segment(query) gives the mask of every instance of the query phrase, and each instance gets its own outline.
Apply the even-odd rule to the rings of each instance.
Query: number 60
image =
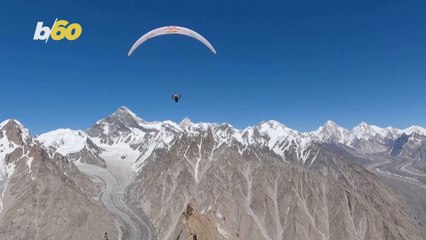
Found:
[[[80,24],[76,23],[70,24],[67,28],[66,26],[69,22],[65,20],[58,20],[52,29],[51,36],[52,40],[61,40],[64,38],[66,38],[71,41],[75,40],[80,37],[80,36],[82,32],[82,28]]]

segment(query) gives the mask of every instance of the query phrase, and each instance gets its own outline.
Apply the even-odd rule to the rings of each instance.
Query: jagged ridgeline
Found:
[[[178,124],[170,121],[156,122],[144,121],[124,106],[111,115],[97,122],[86,131],[61,129],[34,137],[16,120],[7,120],[0,124],[0,188],[1,192],[0,233],[3,239],[207,239],[329,239],[333,240],[370,239],[422,239],[418,227],[407,213],[400,198],[374,175],[352,160],[351,149],[361,154],[377,153],[410,157],[418,162],[420,172],[424,159],[419,152],[426,132],[423,128],[417,127],[401,130],[390,128],[383,129],[363,123],[349,132],[330,121],[316,131],[303,133],[290,129],[275,121],[264,122],[256,126],[240,130],[228,124],[192,123],[188,118]]]

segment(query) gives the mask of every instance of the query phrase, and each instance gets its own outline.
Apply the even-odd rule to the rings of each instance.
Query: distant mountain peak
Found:
[[[7,125],[13,125],[17,127],[23,129],[27,129],[23,126],[24,125],[17,120],[15,119],[8,119],[0,123],[0,129],[6,126]]]
[[[349,133],[349,131],[335,123],[334,121],[330,120],[326,121],[324,125],[320,127],[315,131],[311,132],[314,136],[318,137],[321,141],[337,143],[345,143],[348,137]]]
[[[262,122],[256,127],[258,131],[262,132],[260,133],[273,134],[277,134],[282,137],[284,137],[290,135],[295,135],[299,134],[299,132],[288,127],[277,121],[273,120],[268,120],[270,121]]]
[[[65,156],[71,153],[79,151],[83,148],[85,144],[88,139],[86,133],[80,130],[72,130],[68,128],[64,129],[60,129],[52,131],[48,133],[42,134],[36,138],[46,146],[51,146],[57,149],[57,152]]]
[[[113,117],[130,117],[139,121],[143,121],[142,119],[138,117],[135,113],[128,108],[124,106],[120,106],[113,114],[110,115]]]
[[[182,127],[190,125],[192,122],[189,117],[185,117],[179,124],[180,127]]]
[[[426,135],[426,129],[422,127],[414,125],[415,126],[412,126],[403,130],[406,134],[410,135],[414,133],[421,135]]]
[[[357,126],[362,127],[367,127],[370,125],[368,124],[364,121],[363,121]]]
[[[123,107],[120,107],[113,113],[106,118],[101,120],[97,122],[97,124],[101,124],[102,122],[110,124],[117,124],[122,125],[126,127],[139,127],[140,122],[141,123],[145,123],[145,121],[137,116],[136,114],[126,107],[122,106]]]
[[[121,135],[121,133],[128,133],[132,131],[131,128],[141,128],[141,124],[145,124],[145,121],[137,116],[136,114],[126,107],[120,107],[113,113],[107,117],[96,122],[96,124],[87,130],[88,135],[94,137],[99,137],[103,136],[103,138],[114,135],[115,136]]]
[[[341,127],[335,123],[335,122],[331,120],[327,120],[324,125],[324,126],[328,126],[337,127],[335,126]]]
[[[9,119],[0,123],[0,129],[3,133],[1,134],[5,134],[8,139],[18,145],[22,145],[25,142],[29,142],[31,137],[30,136],[29,130],[23,126],[20,122],[14,119]]]
[[[276,129],[279,128],[287,128],[286,126],[279,122],[275,120],[268,120],[270,121],[262,122],[261,121],[261,125],[265,124],[271,127]]]
[[[347,130],[339,125],[333,121],[331,120],[327,120],[329,121],[326,121],[322,127],[322,130],[332,131],[336,130],[341,131],[347,131]]]

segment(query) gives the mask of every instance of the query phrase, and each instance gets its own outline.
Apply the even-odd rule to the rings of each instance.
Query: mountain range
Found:
[[[367,168],[384,159],[389,162],[406,161],[416,177],[403,176],[384,168],[371,168],[393,176],[406,177],[400,181],[416,181],[420,184],[426,171],[426,129],[415,125],[406,129],[382,128],[362,122],[350,131],[330,121],[312,132],[301,132],[291,129],[276,121],[268,121],[240,130],[227,123],[193,123],[187,118],[178,124],[171,121],[151,122],[143,120],[126,107],[122,107],[87,130],[60,129],[32,137],[28,130],[16,120],[6,120],[0,124],[0,231],[6,239],[101,239],[106,233],[110,239],[340,239],[422,239],[425,230],[414,218],[399,194]]]

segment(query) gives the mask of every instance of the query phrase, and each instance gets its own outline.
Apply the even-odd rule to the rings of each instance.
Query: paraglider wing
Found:
[[[162,27],[152,30],[145,34],[134,43],[128,54],[129,57],[141,44],[150,39],[158,36],[170,34],[176,34],[188,36],[196,39],[201,42],[206,46],[215,54],[216,54],[216,52],[212,45],[202,36],[196,32],[190,29],[182,27],[176,26],[165,26],[167,27]]]

